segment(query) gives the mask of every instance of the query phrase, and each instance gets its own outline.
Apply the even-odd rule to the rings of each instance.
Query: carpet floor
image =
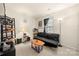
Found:
[[[76,51],[72,49],[70,49],[66,47],[60,47],[56,48],[44,46],[43,50],[39,53],[38,53],[34,50],[31,48],[31,42],[27,42],[25,43],[18,44],[14,47],[16,47],[16,56],[78,56],[79,55],[79,51]]]

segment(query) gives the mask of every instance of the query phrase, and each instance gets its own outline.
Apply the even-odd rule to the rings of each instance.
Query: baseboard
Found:
[[[79,51],[79,49],[78,48],[70,47],[63,45],[61,46],[65,47],[76,51]]]

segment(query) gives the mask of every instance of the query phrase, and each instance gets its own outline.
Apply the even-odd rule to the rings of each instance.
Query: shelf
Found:
[[[16,36],[15,29],[15,19],[10,17],[6,16],[6,21],[4,17],[5,16],[0,16],[0,20],[1,28],[1,34],[0,32],[1,37],[1,41],[3,41],[5,39],[11,39],[15,37]]]
[[[10,32],[16,30],[14,29],[9,29],[7,30],[3,30],[4,34],[6,32]]]
[[[9,36],[6,37],[15,36],[16,35],[14,35],[11,35]],[[7,36],[3,36],[4,37],[5,37]]]

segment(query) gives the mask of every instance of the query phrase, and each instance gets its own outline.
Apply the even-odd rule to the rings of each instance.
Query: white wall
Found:
[[[4,12],[3,5],[4,4],[0,3],[0,15],[4,15]]]
[[[44,32],[44,21],[42,17],[40,17],[37,22],[37,24],[40,22],[38,21],[42,21],[42,27],[40,27],[38,26],[38,31],[40,32]]]
[[[61,32],[62,37],[61,40],[62,44],[68,47],[75,49],[77,48],[77,28],[78,22],[77,24],[78,20],[76,16],[77,15],[72,15],[70,16],[66,18],[65,17],[62,23],[62,29],[61,27],[62,31],[62,34]]]
[[[78,30],[77,34],[78,40],[77,39],[78,44],[77,48],[79,49],[79,19],[78,22],[78,28],[77,32]],[[79,12],[78,14],[78,20],[79,18]]]
[[[62,22],[61,25],[62,23],[61,28],[61,41],[62,45],[63,45],[70,48],[74,49],[79,50],[77,47],[78,47],[78,34],[77,33],[79,32],[78,29],[78,22],[79,24],[78,20],[78,16],[77,9],[79,7],[73,6],[75,7],[71,7],[69,8],[56,13],[54,16],[58,17],[59,19],[59,17],[63,18]],[[55,24],[55,26],[56,26],[56,25]]]
[[[79,21],[78,23],[79,18],[78,17],[78,13],[77,8],[79,8],[79,7],[76,6],[72,7],[71,7],[63,10],[53,14],[50,14],[55,17],[54,26],[54,31],[55,33],[59,33],[60,29],[59,28],[59,23],[58,18],[62,18],[63,19],[61,23],[61,44],[69,48],[70,48],[74,49],[79,50],[77,47],[78,47],[78,42],[79,42],[78,38],[78,34],[77,34],[79,31],[78,32],[78,27]]]
[[[12,18],[15,18],[15,26],[16,26],[16,38],[19,38],[22,37],[23,34],[23,31],[27,33],[27,35],[29,35],[31,37],[31,40],[33,38],[33,28],[36,27],[36,24],[35,23],[36,23],[34,18],[29,14],[29,12],[27,12],[27,9],[26,12],[24,10],[23,13],[22,12],[18,12],[18,9],[16,8],[16,10],[14,10],[10,8],[13,8],[14,6],[10,6],[10,4],[6,4],[6,9],[7,11],[6,12],[8,16],[12,17]],[[17,11],[16,11],[17,10]],[[25,13],[24,12],[25,12]]]

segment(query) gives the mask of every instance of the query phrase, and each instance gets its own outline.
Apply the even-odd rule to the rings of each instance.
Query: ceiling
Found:
[[[75,5],[76,4],[67,4],[61,3],[63,4],[57,3],[6,3],[6,9],[10,11],[10,10],[16,12],[23,14],[34,15],[32,16],[36,15],[34,16],[39,15],[44,15],[48,14],[59,11],[61,10]]]

